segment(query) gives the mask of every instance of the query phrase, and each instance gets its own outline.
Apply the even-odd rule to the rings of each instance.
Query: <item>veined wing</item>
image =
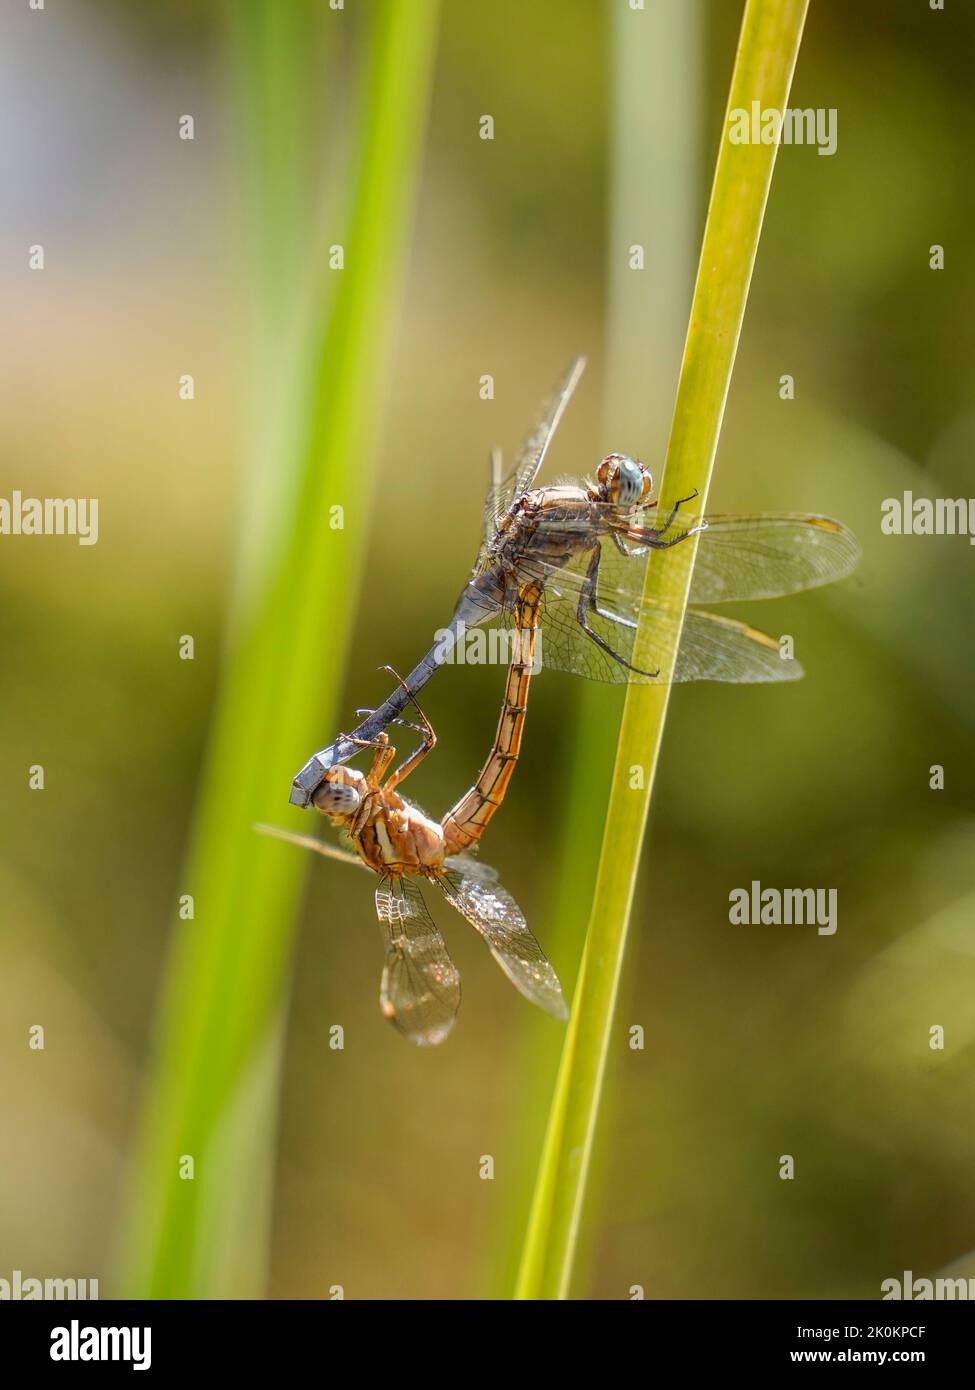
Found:
[[[503,517],[507,514],[515,500],[532,487],[565,409],[586,365],[586,358],[580,355],[574,359],[531,433],[523,443],[510,473],[498,483],[492,484],[486,500],[484,522],[484,537],[476,568],[483,563]]]
[[[460,1003],[460,978],[440,933],[429,914],[417,883],[413,878],[401,877],[385,881],[376,891],[377,914],[383,927],[386,945],[386,954],[381,987],[381,1007],[384,1014],[408,1040],[419,1046],[433,1046],[443,1041],[452,1029]]]
[[[700,531],[689,600],[690,604],[707,604],[781,597],[841,580],[853,571],[862,553],[855,536],[842,524],[823,515],[798,513],[752,513],[709,516]],[[640,556],[622,556],[610,538],[603,538],[601,570],[608,586],[637,595],[642,592],[643,570]],[[702,518],[682,510],[674,520],[668,538],[702,524]],[[650,550],[650,564],[665,565],[681,552],[681,546]],[[613,522],[617,509],[610,504],[592,503],[593,509],[605,516],[604,526],[622,531],[622,526]],[[648,527],[661,526],[664,521],[648,510],[643,521]],[[552,510],[549,526],[554,533],[561,522],[557,511]],[[631,548],[638,547],[638,540],[626,541]]]
[[[782,597],[844,579],[854,570],[861,553],[856,537],[841,523],[821,515],[794,513],[764,513],[712,516],[705,519],[681,512],[668,533],[669,538],[700,526],[689,603],[706,604]],[[638,609],[642,598],[645,556],[620,553],[605,529],[617,530],[631,550],[639,549],[639,538],[626,538],[623,523],[614,525],[615,506],[591,502],[593,510],[604,514],[600,567],[600,591],[616,597],[617,606],[631,615]],[[518,567],[525,577],[556,577],[584,569],[588,554],[562,568],[528,553]],[[681,553],[682,545],[649,550],[649,563],[654,566],[668,565]],[[555,507],[548,514],[547,531],[556,535],[563,518]],[[566,525],[573,519],[568,507],[565,516]]]
[[[566,1019],[568,1012],[558,977],[528,926],[518,905],[502,886],[493,870],[465,856],[454,856],[448,862],[448,868],[437,878],[448,900],[482,935],[495,959],[516,988],[528,999],[556,1018]]]
[[[679,610],[662,605],[645,604],[648,619],[639,657],[634,650],[635,626],[625,623],[617,609],[614,620],[606,616],[610,610],[586,614],[587,624],[605,646],[586,633],[577,619],[579,594],[562,586],[560,592],[548,586],[535,652],[541,668],[556,669],[610,683],[663,683],[663,671],[679,635],[679,645],[672,683],[707,680],[729,683],[767,683],[797,680],[805,674],[799,660],[784,659],[776,639],[744,622],[700,610],[687,609],[681,628]],[[614,659],[606,647],[640,670],[633,670]]]
[[[545,587],[540,664],[610,682],[656,679],[649,674],[666,665],[680,626],[678,609],[643,598],[644,559],[620,553],[610,539],[603,538],[593,611],[584,574],[590,556],[585,552],[561,567],[528,553],[519,565],[519,577],[542,579]],[[692,602],[750,600],[796,592],[849,574],[860,552],[852,533],[829,519],[795,514],[715,517],[700,535],[691,593]],[[688,609],[682,630],[674,681],[707,679],[738,683],[795,680],[803,674],[796,660],[781,660],[777,642],[756,628],[719,615]],[[643,674],[629,671],[606,651],[606,645],[629,662],[633,659],[634,630],[642,613],[646,612],[647,646],[637,663]],[[649,557],[650,565],[667,565],[678,550],[652,550]],[[579,606],[596,639],[586,635],[578,621]],[[688,527],[698,519],[686,516],[681,525]]]
[[[254,823],[253,828],[260,833],[313,851],[323,856],[364,869],[368,868],[356,854],[320,840],[313,836],[296,833],[262,823]]]
[[[521,577],[544,578],[544,598],[535,655],[540,668],[558,669],[608,683],[659,682],[675,647],[678,653],[672,681],[711,680],[735,683],[778,682],[798,679],[804,674],[798,661],[781,659],[778,641],[746,623],[690,608],[681,627],[680,608],[648,600],[629,587],[634,571],[642,583],[642,561],[621,555],[604,540],[593,609],[584,571],[587,556],[578,557],[561,569],[529,556],[520,568]],[[645,613],[644,636],[639,657],[633,652],[637,622]],[[579,620],[580,612],[592,635],[586,632]],[[510,625],[512,617],[507,611],[501,620]]]
[[[780,597],[840,580],[852,573],[862,552],[855,536],[842,524],[825,516],[795,513],[760,513],[709,517],[707,529],[702,532],[698,544],[689,602],[706,604]],[[659,550],[650,557],[653,564],[668,552]]]
[[[854,535],[838,521],[816,514],[790,513],[753,513],[709,516],[699,538],[689,601],[695,605],[780,597],[841,580],[851,573],[860,558],[860,547]],[[616,566],[617,582],[621,588],[642,588],[642,572],[625,573],[631,567],[625,557],[623,568]],[[701,518],[682,512],[675,518],[670,537],[701,523]],[[666,564],[670,555],[680,553],[678,548],[651,550],[651,564]],[[612,509],[606,507],[607,522],[612,524]],[[605,558],[611,563],[619,553],[611,543],[614,555]]]

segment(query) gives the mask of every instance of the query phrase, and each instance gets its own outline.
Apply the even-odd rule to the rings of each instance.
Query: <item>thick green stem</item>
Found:
[[[626,696],[587,942],[551,1110],[516,1290],[517,1298],[563,1298],[568,1295],[637,873],[667,709],[676,647],[658,685],[631,685]],[[698,488],[702,507],[706,499],[777,151],[776,144],[732,144],[726,119],[715,172],[662,485],[661,509]],[[808,0],[747,0],[727,109],[784,109],[801,40]],[[696,542],[678,547],[667,565],[648,565],[645,592],[654,601],[686,607]],[[645,634],[638,631],[633,660],[639,667]]]

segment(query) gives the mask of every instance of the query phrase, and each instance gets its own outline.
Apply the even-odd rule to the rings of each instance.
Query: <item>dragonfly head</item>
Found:
[[[313,804],[323,814],[338,818],[346,818],[352,816],[362,802],[362,791],[356,783],[362,779],[362,774],[341,766],[329,771],[313,795]]]
[[[609,455],[602,460],[597,471],[596,478],[599,488],[600,500],[624,507],[634,507],[646,500],[652,489],[652,475],[644,465],[628,456],[619,453]]]

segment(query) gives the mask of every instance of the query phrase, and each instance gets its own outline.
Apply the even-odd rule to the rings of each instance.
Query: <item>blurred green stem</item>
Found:
[[[659,685],[630,685],[625,702],[588,935],[550,1115],[516,1290],[517,1298],[564,1298],[568,1295],[640,855],[667,709],[676,646]],[[729,143],[726,119],[715,172],[661,489],[661,511],[697,488],[704,508],[778,146]],[[783,108],[787,101],[809,0],[747,0],[727,109]],[[676,548],[669,565],[647,566],[645,592],[652,600],[686,608],[696,541]],[[638,631],[633,661],[641,666],[644,633]]]
[[[268,401],[288,399],[295,418],[261,434],[262,455],[247,482],[232,629],[200,792],[187,872],[179,891],[194,896],[195,919],[179,922],[168,965],[123,1240],[121,1292],[142,1297],[256,1297],[265,1287],[282,1026],[303,870],[301,857],[253,833],[254,820],[281,820],[293,772],[331,730],[369,521],[376,444],[430,84],[438,11],[438,0],[378,0],[367,36],[359,141],[354,157],[355,189],[345,234],[330,226],[325,240],[344,247],[345,269],[333,271],[328,310],[321,294],[303,361],[283,359],[302,384],[296,393],[271,380],[254,384]],[[317,76],[307,58],[312,36],[289,4],[252,0],[234,8],[248,115],[253,240],[263,253],[254,275],[268,305],[278,286],[298,314],[287,209],[297,209],[309,170],[298,137]],[[329,278],[326,247],[313,271],[323,289]],[[275,343],[267,342],[266,364],[275,364]]]

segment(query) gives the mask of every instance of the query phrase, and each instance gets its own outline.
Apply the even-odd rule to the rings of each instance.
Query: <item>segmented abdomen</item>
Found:
[[[542,594],[541,585],[535,580],[522,586],[515,607],[512,660],[509,665],[503,705],[493,746],[476,783],[444,816],[441,824],[448,853],[455,854],[468,848],[479,840],[504,798],[518,759],[527,709],[528,690],[534,667],[535,645]]]

